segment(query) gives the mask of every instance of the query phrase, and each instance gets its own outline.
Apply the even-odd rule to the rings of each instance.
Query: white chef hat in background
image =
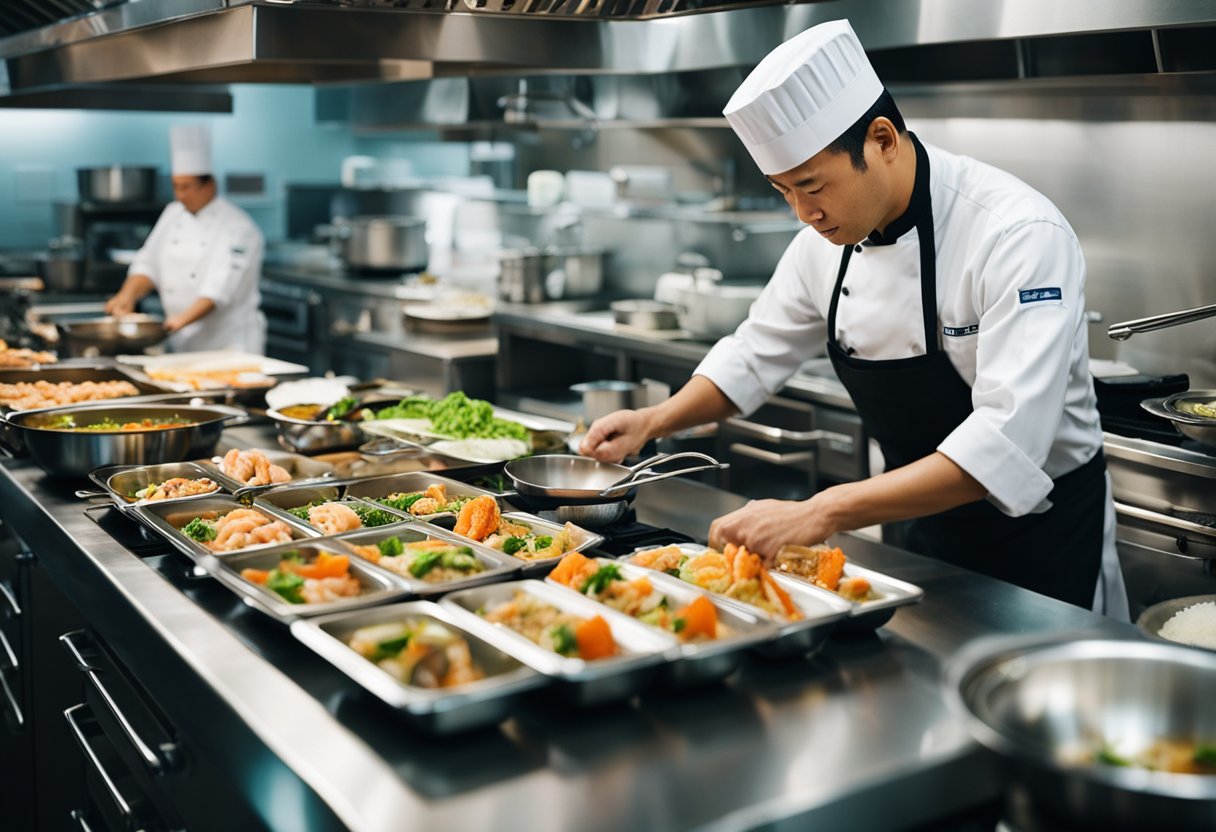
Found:
[[[794,169],[832,143],[872,106],[884,90],[848,20],[837,20],[815,26],[783,43],[766,56],[737,89],[722,112],[764,174],[771,175]]]
[[[209,126],[204,125],[175,125],[170,128],[171,162],[171,175],[205,175],[213,173],[211,154],[211,139]]]

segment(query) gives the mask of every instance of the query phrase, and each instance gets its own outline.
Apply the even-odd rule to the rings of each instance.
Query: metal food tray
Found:
[[[214,577],[245,600],[248,605],[286,625],[299,618],[376,605],[391,600],[402,600],[411,596],[411,588],[396,576],[350,554],[344,547],[327,540],[313,540],[304,541],[246,550],[232,554],[214,555],[200,564]],[[297,551],[306,562],[313,560],[320,551],[349,556],[350,572],[364,587],[363,593],[353,598],[317,603],[292,604],[270,589],[242,578],[239,573],[246,568],[273,570],[281,560],[283,553]]]
[[[582,552],[596,547],[605,541],[603,536],[579,527],[575,526],[574,545],[561,555],[531,560],[517,557],[501,552],[499,554],[519,564],[523,572],[529,576],[547,573],[559,562],[564,555],[572,551]],[[553,536],[564,530],[564,524],[555,523],[525,512],[502,512],[502,518],[520,523],[526,523],[535,530]],[[437,519],[429,522],[449,530],[449,525],[442,525],[452,515],[439,515]],[[456,534],[457,539],[477,543],[470,538]]]
[[[330,463],[310,458],[306,456],[276,449],[258,448],[245,448],[241,450],[260,450],[272,463],[284,468],[292,478],[291,482],[281,484],[282,487],[311,483],[333,476],[334,466]],[[249,487],[224,474],[221,467],[223,455],[204,460],[199,460],[200,464],[240,487]]]
[[[242,552],[256,551],[270,546],[261,546],[221,553],[217,553],[181,533],[180,529],[194,518],[213,511],[221,515],[242,508],[252,508],[276,520],[283,520],[291,530],[295,541],[309,540],[322,536],[316,530],[281,512],[261,506],[247,506],[229,496],[204,496],[185,501],[147,503],[132,509],[132,514],[156,531],[176,548],[197,563],[210,555],[223,559]]]
[[[399,575],[419,597],[436,597],[445,593],[503,580],[513,576],[520,570],[517,560],[436,527],[419,524],[399,525],[372,528],[339,535],[329,539],[351,545],[373,545],[388,537],[398,537],[404,542],[413,542],[434,538],[470,548],[483,566],[483,571],[456,580],[433,582],[407,575]],[[380,566],[381,570],[397,573],[387,567]]]
[[[626,698],[642,690],[651,680],[670,650],[678,646],[675,637],[656,632],[651,628],[564,588],[534,580],[527,580],[483,586],[446,595],[441,603],[462,627],[533,668],[560,681],[556,690],[573,704],[580,706],[597,705]],[[508,601],[514,597],[516,591],[523,591],[565,612],[589,619],[600,614],[609,624],[621,653],[615,656],[594,661],[565,657],[542,647],[514,630],[488,622],[476,613],[478,609]]]
[[[107,466],[93,470],[89,475],[89,479],[109,495],[117,508],[125,512],[137,506],[151,504],[178,504],[206,497],[228,495],[232,490],[232,483],[227,478],[214,476],[213,472],[197,463],[189,462],[180,462],[141,466]],[[171,499],[151,501],[126,496],[155,483],[159,483],[177,477],[192,479],[209,478],[219,486],[219,490],[203,494]]]
[[[415,493],[425,491],[430,485],[442,484],[450,496],[461,497],[496,496],[491,492],[426,471],[418,471],[372,478],[351,483],[347,489],[347,495],[357,497],[370,502],[393,493]],[[431,520],[437,517],[454,514],[451,512],[437,512],[429,515],[409,515],[421,520]]]
[[[309,522],[290,514],[290,510],[317,502],[328,502],[352,504],[362,507],[370,506],[396,518],[394,522],[366,528],[383,528],[408,522],[412,519],[404,513],[377,503],[372,503],[352,497],[343,496],[343,489],[338,486],[303,486],[289,487],[285,486],[263,493],[254,500],[254,504],[286,514],[296,522],[312,527]],[[325,534],[319,530],[318,534]]]
[[[780,657],[811,653],[820,648],[837,623],[849,617],[853,608],[852,603],[830,592],[770,570],[772,576],[788,594],[804,616],[801,620],[791,621],[769,613],[757,607],[719,593],[710,593],[725,604],[739,607],[774,623],[778,630],[773,640],[756,646],[758,650],[767,655]],[[710,548],[701,544],[684,543],[676,544],[680,550],[690,555],[700,554]],[[634,554],[660,547],[639,548]],[[646,570],[653,574],[666,574],[655,570]],[[631,563],[626,558],[623,563]]]
[[[413,725],[432,734],[448,734],[497,723],[507,717],[525,694],[548,683],[546,677],[463,628],[448,610],[430,601],[414,601],[373,608],[340,612],[296,621],[291,624],[292,635],[374,696],[397,710]],[[363,627],[406,620],[412,618],[430,619],[465,637],[475,664],[487,675],[479,681],[448,688],[427,689],[400,682],[349,647],[348,642],[355,631]]]
[[[653,584],[655,591],[669,598],[676,608],[686,606],[700,596],[707,596],[717,609],[720,621],[734,631],[734,635],[703,642],[680,642],[666,655],[671,661],[661,671],[662,681],[674,687],[698,685],[724,678],[734,672],[741,663],[746,650],[772,640],[777,636],[777,625],[746,606],[723,603],[719,597],[671,576],[625,562],[600,557],[595,561],[601,565],[615,564],[624,578],[631,581],[645,577]],[[547,579],[548,583],[571,592],[578,592],[572,588]],[[638,621],[662,634],[669,631]],[[612,609],[593,598],[588,598],[596,604]]]
[[[870,581],[873,590],[879,593],[880,597],[872,600],[857,602],[841,598],[852,605],[850,618],[838,624],[840,631],[855,632],[873,630],[889,621],[899,607],[920,603],[925,591],[920,587],[862,566],[848,559],[843,570],[844,577],[864,577]],[[773,574],[784,581],[793,581],[810,586],[822,592],[840,596],[836,593],[822,588],[799,576],[774,570]]]

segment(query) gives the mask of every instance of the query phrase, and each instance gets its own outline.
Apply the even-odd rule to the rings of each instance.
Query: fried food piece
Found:
[[[191,479],[182,477],[175,477],[158,484],[149,488],[143,499],[150,501],[173,499],[210,493],[218,490],[218,484],[208,478]]]
[[[460,513],[454,530],[456,534],[462,535],[480,542],[498,530],[501,523],[501,513],[497,502],[493,497],[487,495],[476,498],[465,504]]]
[[[234,448],[225,455],[221,468],[226,475],[247,485],[266,485],[286,483],[292,479],[290,474],[282,467],[272,463],[264,453],[256,449],[242,450]]]
[[[820,587],[834,592],[838,590],[840,582],[847,559],[842,550],[823,545],[817,546],[807,546],[785,545],[777,554],[777,569],[806,579]]]
[[[314,527],[326,534],[335,534],[363,527],[363,523],[357,514],[349,507],[340,503],[327,503],[311,507],[308,512],[310,524]]]
[[[37,409],[93,401],[99,401],[138,395],[140,391],[129,381],[78,382],[62,382],[56,383],[39,380],[34,382],[0,383],[0,402],[17,410]],[[0,351],[0,357],[6,355]]]
[[[216,534],[215,539],[205,544],[210,550],[218,552],[228,552],[250,547],[291,541],[292,537],[290,527],[282,521],[273,519],[253,509],[237,509],[217,519],[215,526]]]

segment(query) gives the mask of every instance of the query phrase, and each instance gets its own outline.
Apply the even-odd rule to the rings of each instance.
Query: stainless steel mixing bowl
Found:
[[[1162,739],[1216,744],[1216,654],[1165,643],[1136,640],[1084,639],[1032,644],[1005,641],[975,644],[955,659],[948,669],[947,691],[976,739],[1008,760],[1012,776],[1026,788],[1039,809],[1077,828],[1130,829],[1216,829],[1216,776],[1176,774],[1092,762],[1094,754],[1105,748],[1130,758]]]

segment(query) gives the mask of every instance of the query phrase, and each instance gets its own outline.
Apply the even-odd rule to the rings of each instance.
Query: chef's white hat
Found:
[[[170,133],[171,155],[171,175],[205,175],[213,173],[211,153],[210,129],[204,125],[178,125],[171,127]]]
[[[737,89],[723,112],[763,173],[771,176],[797,167],[835,141],[873,105],[884,89],[868,60],[857,37],[847,19],[818,24],[783,43],[766,56]]]

